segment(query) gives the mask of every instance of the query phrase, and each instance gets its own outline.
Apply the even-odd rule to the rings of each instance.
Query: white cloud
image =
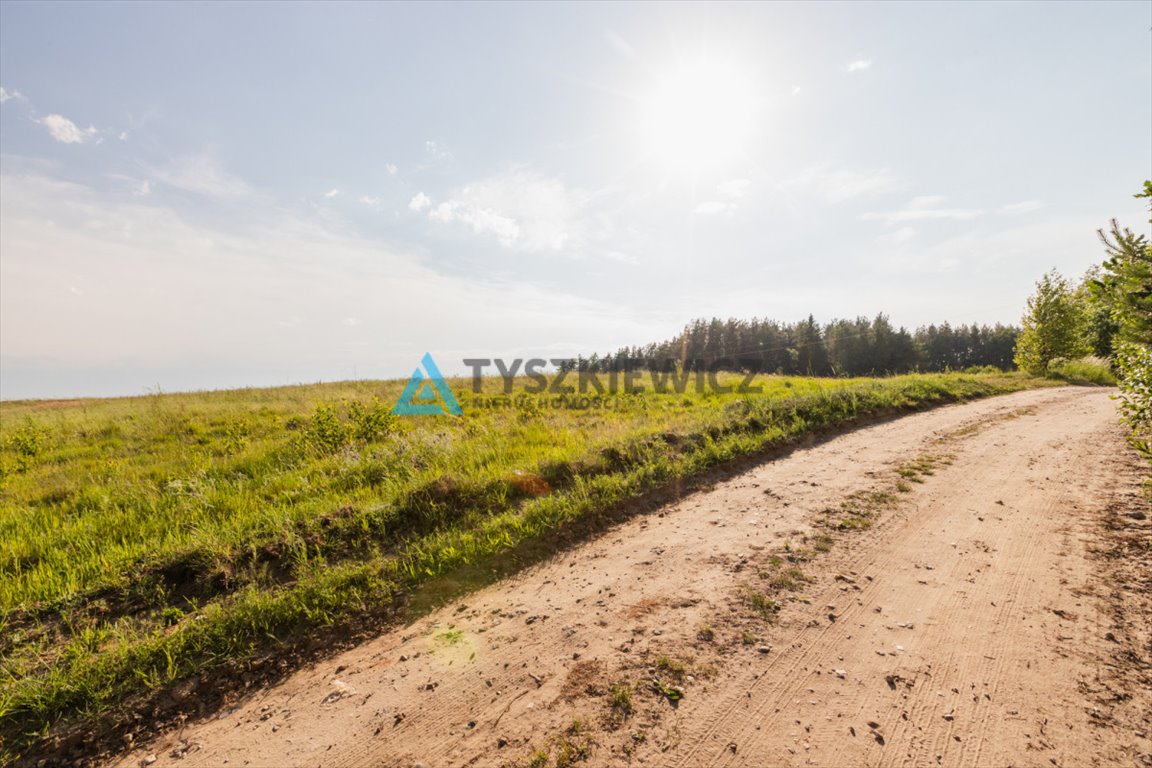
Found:
[[[215,159],[206,153],[173,159],[163,167],[150,169],[154,179],[172,187],[216,198],[232,199],[250,196],[253,190],[243,180],[226,172]]]
[[[364,195],[359,198],[359,202],[364,203],[362,204],[373,206],[381,204],[381,200],[379,197]]]
[[[917,232],[913,227],[905,226],[889,234],[881,235],[878,239],[880,243],[895,246],[900,246],[909,242],[916,236]]]
[[[832,168],[824,163],[806,168],[796,175],[782,182],[780,186],[786,190],[796,190],[821,196],[831,203],[841,203],[859,198],[873,196],[898,191],[906,186],[904,181],[894,176],[890,170],[883,168],[868,169],[852,168]]]
[[[490,356],[493,350],[566,356],[590,349],[611,348],[622,339],[662,338],[668,331],[647,310],[583,297],[564,288],[486,274],[484,278],[439,274],[425,260],[421,252],[384,246],[375,238],[358,236],[308,208],[281,210],[259,195],[244,206],[244,218],[213,223],[147,199],[103,195],[93,188],[8,168],[0,177],[0,251],[0,369],[5,397],[64,396],[71,394],[131,394],[160,382],[165,390],[264,385],[348,378],[356,365],[360,376],[405,376],[431,348],[446,375],[468,374],[460,358]],[[417,339],[395,333],[417,315],[423,318]],[[387,283],[390,299],[380,302],[379,285]]]
[[[415,196],[413,196],[408,205],[410,210],[418,212],[430,206],[431,204],[431,199],[422,192],[418,192]]]
[[[454,192],[448,200],[428,209],[429,219],[443,223],[465,223],[477,234],[494,236],[505,247],[534,251],[560,250],[583,243],[586,238],[586,225],[580,217],[587,198],[584,194],[568,189],[561,180],[544,177],[522,168],[514,169],[466,186]]]
[[[340,190],[336,188],[333,188],[328,191],[324,193],[324,197],[329,199],[334,198],[340,194]]]
[[[703,201],[695,206],[692,213],[702,215],[733,215],[738,208],[738,202],[746,197],[751,183],[748,179],[733,179],[719,183],[716,187],[716,193],[721,199]]]
[[[389,163],[385,166],[389,175],[396,175],[398,171],[398,167],[395,164]]]
[[[862,214],[861,219],[866,220],[876,220],[883,221],[890,225],[901,222],[929,220],[970,220],[983,215],[987,212],[982,209],[954,208],[945,207],[946,198],[939,196],[919,196],[912,199],[900,210],[888,212],[871,212]]]
[[[456,221],[469,224],[476,234],[494,234],[501,244],[507,247],[515,246],[521,235],[521,230],[515,219],[492,210],[473,205],[457,200],[439,204],[429,212],[429,217],[433,220],[446,223]]]
[[[10,100],[27,101],[27,97],[18,90],[8,91],[4,88],[0,86],[0,103],[4,103]]]
[[[847,66],[847,72],[851,73],[854,72],[866,70],[870,68],[872,64],[872,59],[860,59],[852,62]]]
[[[971,305],[995,308],[1004,316],[1013,317],[1020,310],[1022,299],[1032,288],[1037,275],[1057,263],[1066,274],[1076,274],[1095,259],[1091,254],[1094,216],[1088,215],[1039,221],[1021,227],[1011,219],[995,222],[1004,229],[989,229],[989,225],[963,228],[955,237],[935,241],[928,237],[907,248],[887,250],[877,256],[876,266],[885,271],[902,275],[961,272],[969,276],[979,276],[976,283],[964,291],[953,289],[954,297],[966,296]],[[996,277],[990,283],[986,278],[987,274]],[[933,314],[941,318],[938,308]]]
[[[718,215],[723,214],[730,215],[734,213],[736,209],[736,204],[730,201],[709,200],[699,203],[693,210],[693,214],[708,215]]]
[[[151,193],[152,186],[150,180],[143,180],[130,176],[118,174],[108,174],[108,178],[113,179],[126,185],[131,192],[133,196],[140,197],[146,196]]]
[[[47,128],[51,136],[58,142],[69,144],[80,144],[90,142],[98,136],[98,130],[91,126],[86,129],[80,128],[70,120],[58,114],[51,114],[36,121]]]
[[[442,162],[453,160],[453,154],[436,141],[429,140],[425,142],[425,150],[434,160]]]
[[[797,85],[793,85],[795,86],[792,86],[792,91],[791,91],[794,96],[800,94],[802,90],[801,86]]]
[[[723,196],[734,199],[742,199],[746,196],[751,183],[749,179],[735,179],[726,181],[717,185],[717,193]]]
[[[1011,204],[1007,204],[1001,207],[998,212],[1002,214],[1010,214],[1010,215],[1027,213],[1039,210],[1046,206],[1042,201],[1034,200],[1029,200]]]

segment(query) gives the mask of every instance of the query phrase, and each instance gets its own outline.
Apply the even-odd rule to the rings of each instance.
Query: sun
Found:
[[[717,171],[745,156],[750,148],[757,121],[757,95],[746,73],[731,61],[702,59],[679,63],[664,70],[648,96],[640,100],[639,133],[645,151],[659,162],[666,171],[698,174],[710,171]]]

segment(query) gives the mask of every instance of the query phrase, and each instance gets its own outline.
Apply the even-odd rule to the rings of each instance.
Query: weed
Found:
[[[608,692],[609,720],[612,727],[617,727],[635,712],[630,690],[626,683],[618,682],[611,685]]]
[[[741,590],[741,600],[759,616],[770,623],[775,622],[781,607],[779,603],[749,585],[742,585]]]
[[[815,536],[813,540],[813,549],[818,552],[825,553],[831,550],[833,543],[833,538],[827,534],[822,533]]]
[[[678,682],[682,682],[686,674],[686,667],[684,663],[675,660],[665,655],[661,655],[657,660],[655,664],[656,669],[670,677]]]
[[[453,646],[459,644],[464,638],[464,631],[457,629],[449,629],[435,636],[435,641],[442,646]]]
[[[799,567],[792,566],[771,576],[768,582],[768,586],[776,590],[798,591],[803,585],[812,581]],[[817,551],[826,551],[830,547],[830,543],[824,550]]]

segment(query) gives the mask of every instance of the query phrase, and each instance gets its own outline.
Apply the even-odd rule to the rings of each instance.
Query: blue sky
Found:
[[[887,312],[896,324],[1015,322],[1036,278],[1052,266],[1073,277],[1103,257],[1094,233],[1112,217],[1145,229],[1147,216],[1132,195],[1152,172],[1152,3],[805,4],[127,4],[3,2],[0,16],[0,397],[14,398],[120,394],[407,375],[429,350],[447,373],[464,373],[461,357],[562,356],[663,339],[697,316],[841,317]]]

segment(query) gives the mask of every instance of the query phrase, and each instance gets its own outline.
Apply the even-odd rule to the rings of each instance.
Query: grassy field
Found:
[[[466,565],[484,562],[680,478],[860,415],[991,395],[1047,384],[1024,376],[940,374],[871,379],[758,378],[762,394],[638,394],[613,397],[610,408],[480,408],[463,396],[464,416],[396,417],[389,412],[404,382],[364,382],[101,400],[1,403],[0,415],[0,754],[21,752],[59,720],[89,717],[222,664],[272,652],[284,642],[324,627],[352,625],[366,616],[384,616],[401,595]],[[463,394],[470,382],[453,381],[452,389]]]

